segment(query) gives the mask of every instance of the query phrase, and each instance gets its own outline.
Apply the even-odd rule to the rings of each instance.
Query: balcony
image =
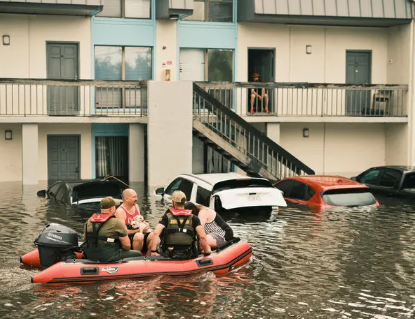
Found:
[[[147,86],[145,82],[129,81],[76,80],[17,79],[0,79],[0,120],[22,121],[21,117],[43,117],[44,122],[46,117],[51,121],[57,121],[51,117],[65,117],[80,118],[91,117],[98,118],[102,117],[109,118],[140,118],[145,119],[147,115]]]
[[[385,27],[411,23],[413,16],[413,2],[405,0],[306,0],[246,0],[238,6],[238,22],[251,22],[284,24],[315,25],[356,26]]]
[[[100,12],[103,8],[104,0],[26,0],[20,1],[0,0],[0,13],[34,14],[56,15],[79,16],[92,16]]]
[[[394,122],[407,122],[408,111],[406,105],[408,85],[365,85],[305,83],[282,83],[266,82],[262,83],[244,82],[233,83],[223,82],[195,82],[199,86],[240,116],[249,118],[249,121],[275,122],[292,121],[309,121],[313,118],[329,118],[338,120],[347,118],[352,121],[371,121]],[[255,93],[262,97],[257,97]]]

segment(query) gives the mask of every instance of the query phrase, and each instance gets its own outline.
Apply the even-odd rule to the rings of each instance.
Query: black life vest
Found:
[[[197,239],[196,232],[193,226],[193,218],[192,211],[190,210],[170,209],[167,214],[168,222],[167,227],[163,230],[164,234],[160,245],[162,253],[176,259],[185,259],[194,258],[197,253]]]
[[[89,221],[91,222],[93,230],[90,232],[86,231],[86,245],[87,248],[92,248],[90,247],[97,248],[98,246],[98,240],[106,241],[110,243],[115,243],[119,245],[118,241],[119,242],[118,238],[110,238],[106,236],[99,236],[99,232],[103,225],[111,218],[115,218],[116,217],[112,214],[107,214],[97,213],[92,215]],[[86,225],[86,230],[89,228]]]

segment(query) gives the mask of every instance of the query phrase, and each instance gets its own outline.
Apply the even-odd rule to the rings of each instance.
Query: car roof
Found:
[[[358,182],[342,176],[334,175],[304,175],[300,176],[289,177],[284,179],[281,181],[292,179],[290,180],[295,180],[300,181],[307,184],[315,189],[319,189],[321,191],[325,191],[331,189],[356,188],[368,188],[367,186]]]
[[[192,181],[211,190],[212,190],[213,186],[218,183],[221,182],[229,180],[242,179],[257,179],[266,180],[263,178],[252,177],[231,172],[232,173],[219,173],[197,174],[183,174],[179,177],[183,177]]]
[[[372,169],[378,169],[383,168],[381,169],[388,168],[389,168],[397,170],[404,172],[408,172],[415,171],[415,166],[401,165],[387,165],[385,166],[378,166],[370,168]]]

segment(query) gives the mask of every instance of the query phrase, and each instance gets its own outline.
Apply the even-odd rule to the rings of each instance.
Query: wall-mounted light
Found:
[[[303,136],[304,138],[308,138],[309,136],[309,129],[307,128],[303,128]]]
[[[5,130],[5,140],[12,140],[12,130]]]
[[[177,14],[171,14],[169,17],[170,20],[179,20],[179,15]]]
[[[8,35],[4,35],[2,36],[3,44],[4,45],[10,45],[10,36]]]
[[[312,54],[312,46],[310,45],[306,45],[306,53],[308,54]]]

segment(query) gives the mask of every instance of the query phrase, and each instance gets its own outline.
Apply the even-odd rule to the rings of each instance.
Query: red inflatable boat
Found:
[[[252,247],[246,242],[239,241],[212,253],[212,254],[206,257],[202,256],[195,259],[179,261],[161,257],[141,257],[125,259],[116,263],[99,263],[84,259],[78,259],[57,263],[35,275],[30,279],[34,283],[81,283],[97,281],[146,277],[160,275],[165,275],[180,276],[194,274],[200,272],[211,271],[218,275],[227,273],[235,267],[239,266],[247,262],[252,254]]]

